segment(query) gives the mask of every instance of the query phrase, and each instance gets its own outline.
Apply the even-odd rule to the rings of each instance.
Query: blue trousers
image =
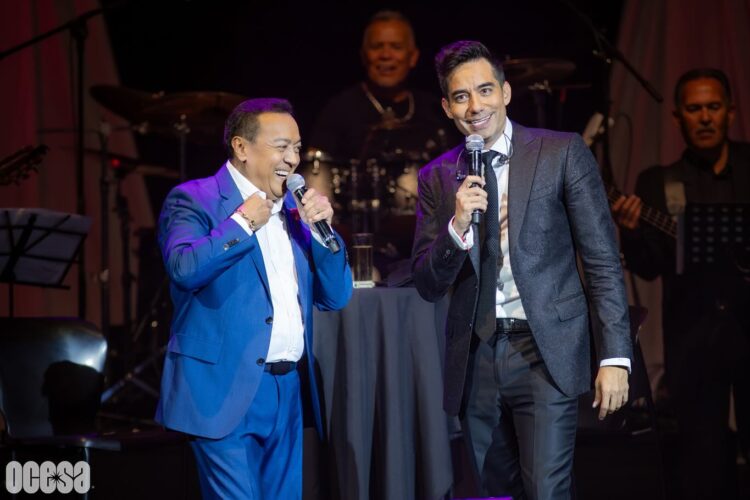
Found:
[[[244,419],[232,433],[221,439],[196,438],[191,444],[196,458],[203,499],[234,499],[251,500],[300,499],[302,494],[302,410],[299,375],[295,369],[284,375],[273,375],[267,372],[263,373],[260,385]]]

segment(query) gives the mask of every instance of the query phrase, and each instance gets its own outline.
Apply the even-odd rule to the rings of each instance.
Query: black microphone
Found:
[[[339,252],[340,248],[338,240],[336,239],[330,226],[324,219],[313,223],[314,226],[327,248],[333,253]],[[304,195],[307,191],[304,178],[298,174],[290,174],[286,181],[287,188],[293,192],[297,199],[301,201]]]
[[[483,176],[481,156],[481,152],[484,147],[484,140],[479,134],[471,134],[465,138],[465,147],[470,156],[470,164],[469,175]],[[479,224],[481,221],[482,211],[476,208],[472,213],[471,224]],[[477,186],[479,184],[474,183],[471,187]]]

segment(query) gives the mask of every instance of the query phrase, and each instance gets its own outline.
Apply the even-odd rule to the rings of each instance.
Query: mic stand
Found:
[[[182,115],[179,122],[174,123],[173,127],[178,137],[179,143],[179,167],[180,183],[187,181],[186,160],[186,139],[191,130],[186,120],[185,115]]]
[[[105,403],[117,395],[130,383],[141,389],[145,393],[151,396],[155,399],[159,398],[158,381],[161,377],[161,368],[160,363],[166,350],[166,344],[155,349],[151,355],[128,371],[121,379],[115,382],[102,393],[100,401]],[[147,314],[141,318],[134,332],[132,340],[134,344],[140,337],[148,325],[152,323],[155,319],[159,306],[168,290],[169,279],[165,277],[151,300]],[[149,366],[153,366],[156,382],[152,386],[142,375]]]
[[[604,130],[601,136],[603,152],[602,176],[604,181],[614,185],[609,143],[609,128],[610,88],[611,84],[609,72],[613,59],[621,62],[626,69],[641,85],[654,100],[659,103],[663,103],[663,98],[653,85],[639,73],[617,47],[610,43],[603,33],[595,27],[593,21],[568,0],[559,0],[563,4],[585,23],[593,35],[598,48],[593,53],[601,62],[601,77],[602,93],[600,103],[600,111],[604,117],[602,125]]]
[[[76,146],[76,181],[75,185],[77,202],[76,208],[78,215],[83,215],[86,210],[84,195],[84,95],[83,83],[84,79],[85,49],[85,42],[88,35],[87,20],[104,12],[105,8],[98,8],[86,12],[70,21],[0,53],[0,60],[63,31],[69,31],[76,45],[77,82],[72,82],[76,88],[76,122],[77,127]],[[85,257],[84,248],[81,247],[78,259],[78,316],[82,318],[86,317],[86,288]]]
[[[122,181],[128,174],[127,170],[123,169],[115,171],[114,179],[115,183],[115,211],[119,221],[122,257],[121,285],[122,289],[122,331],[125,337],[121,345],[123,367],[127,370],[131,366],[134,352],[132,335],[132,301],[131,294],[133,278],[130,266],[131,251],[130,246],[130,216],[128,202],[122,191]]]
[[[132,304],[131,293],[133,278],[130,265],[130,223],[131,219],[130,215],[128,202],[122,191],[122,176],[117,178],[115,197],[116,201],[116,209],[120,222],[120,226],[123,266],[121,279],[122,283],[123,303],[122,301],[123,313],[123,329],[126,334],[130,335],[132,328]]]
[[[111,322],[110,313],[110,276],[109,253],[109,185],[110,181],[109,170],[108,141],[111,129],[108,123],[102,121],[98,134],[100,145],[100,207],[101,215],[100,228],[101,232],[100,239],[100,272],[98,276],[100,285],[101,329],[102,334],[109,343]]]

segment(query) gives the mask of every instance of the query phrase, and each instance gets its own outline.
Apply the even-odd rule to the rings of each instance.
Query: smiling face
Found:
[[[419,52],[415,45],[413,34],[409,26],[402,21],[394,19],[377,21],[368,26],[363,42],[362,51],[362,57],[369,81],[380,88],[389,89],[403,85],[410,71],[417,63]]]
[[[727,139],[727,131],[734,118],[734,109],[730,104],[719,81],[713,78],[706,77],[688,81],[684,85],[679,106],[674,112],[675,123],[680,127],[684,139],[689,146],[696,150],[713,150],[723,146]]]
[[[283,196],[286,189],[285,181],[288,175],[294,171],[300,161],[301,138],[297,124],[293,117],[286,113],[267,112],[258,115],[258,129],[254,139],[250,141],[243,137],[238,136],[232,137],[232,145],[235,157],[238,161],[236,167],[250,182],[267,195],[267,199],[274,201]]]
[[[453,120],[459,130],[465,135],[478,134],[485,140],[485,144],[488,148],[501,137],[505,126],[506,114],[506,107],[511,101],[511,88],[507,82],[500,84],[490,62],[482,58],[465,62],[456,67],[447,78],[447,97],[442,98],[442,106],[447,116]]]

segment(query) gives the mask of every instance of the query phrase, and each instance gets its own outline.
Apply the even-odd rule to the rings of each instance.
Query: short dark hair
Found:
[[[717,80],[723,88],[727,103],[731,103],[731,91],[728,77],[722,70],[711,68],[697,68],[688,71],[681,75],[675,86],[674,93],[674,101],[675,109],[679,109],[682,101],[684,86],[691,81],[704,78],[709,78]]]
[[[461,40],[442,47],[435,57],[435,66],[441,90],[444,97],[448,97],[448,87],[447,80],[455,69],[463,63],[480,59],[486,59],[491,65],[496,78],[501,85],[505,82],[505,77],[502,65],[497,58],[495,58],[488,48],[478,41],[469,41]]]
[[[283,113],[294,116],[292,104],[287,100],[280,98],[257,98],[244,101],[235,107],[225,122],[224,133],[224,143],[230,158],[233,156],[232,138],[236,136],[242,137],[252,142],[255,138],[259,129],[258,116],[264,113]]]
[[[411,40],[413,45],[416,46],[416,41],[412,24],[408,18],[401,12],[393,10],[381,10],[372,15],[372,16],[368,21],[363,33],[362,46],[364,48],[370,31],[373,25],[380,22],[384,22],[395,21],[403,23],[408,29]]]

